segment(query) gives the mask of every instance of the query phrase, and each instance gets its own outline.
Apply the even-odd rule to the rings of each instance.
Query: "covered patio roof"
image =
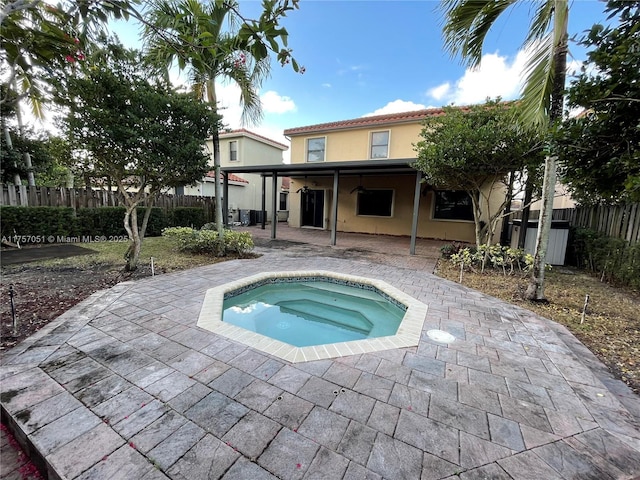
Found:
[[[262,210],[266,211],[266,177],[272,177],[272,200],[271,238],[276,240],[277,214],[277,178],[303,176],[307,177],[322,176],[333,176],[333,196],[331,226],[331,245],[336,245],[337,239],[337,226],[339,178],[346,175],[416,175],[415,184],[410,247],[410,254],[415,255],[420,193],[420,187],[423,174],[412,166],[416,158],[367,160],[265,165],[253,166],[231,166],[220,168],[224,175],[224,189],[223,202],[224,218],[227,218],[228,206],[228,193],[229,177],[234,174],[241,173],[252,173],[262,175]],[[265,216],[262,215],[262,228],[265,229]]]
[[[304,163],[282,164],[251,166],[230,166],[221,168],[223,173],[257,173],[269,177],[274,175],[283,176],[331,176],[337,171],[344,174],[416,174],[416,169],[411,166],[417,159],[413,158],[400,159],[365,160]]]

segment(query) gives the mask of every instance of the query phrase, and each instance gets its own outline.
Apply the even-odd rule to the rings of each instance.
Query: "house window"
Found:
[[[472,221],[474,220],[472,203],[471,198],[467,192],[463,191],[434,191],[435,196],[434,219],[451,220],[463,220]]]
[[[371,159],[388,158],[389,146],[389,131],[383,131],[381,132],[373,132],[371,135],[371,146],[370,157]]]
[[[284,211],[288,210],[287,205],[288,192],[281,192],[279,196],[279,210]]]
[[[319,138],[311,138],[307,140],[307,162],[321,162],[325,160],[325,137],[321,137]]]
[[[229,155],[230,161],[237,161],[237,141],[230,141],[229,144]]]
[[[357,203],[357,215],[366,216],[373,216],[392,217],[392,211],[394,192],[393,190],[381,190],[366,190],[358,192]]]

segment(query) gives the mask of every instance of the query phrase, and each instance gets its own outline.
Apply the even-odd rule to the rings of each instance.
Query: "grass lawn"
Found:
[[[562,267],[558,267],[546,273],[545,297],[549,300],[548,304],[529,302],[523,298],[527,283],[526,275],[504,276],[502,272],[488,270],[484,273],[464,272],[462,284],[529,310],[564,325],[626,383],[640,395],[640,294],[627,289],[614,287],[580,271]],[[449,261],[440,259],[436,272],[440,277],[459,282],[459,268],[453,266]],[[586,294],[591,296],[584,322],[580,324]]]
[[[151,257],[154,257],[154,266],[156,273],[166,273],[210,264],[237,258],[233,255],[223,258],[205,255],[198,255],[178,251],[174,242],[166,237],[149,237],[144,239],[141,250],[139,265],[139,269],[146,272],[150,271]],[[36,264],[44,267],[56,267],[109,270],[122,270],[125,264],[124,255],[128,246],[128,242],[98,242],[81,245],[97,252],[94,254],[58,259],[41,261]]]

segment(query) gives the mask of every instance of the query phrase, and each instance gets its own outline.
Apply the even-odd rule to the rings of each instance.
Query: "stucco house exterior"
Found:
[[[227,168],[258,167],[264,165],[283,164],[283,152],[288,149],[286,145],[245,129],[220,132],[220,146],[221,168]],[[235,174],[231,173],[220,179],[226,187],[223,191],[224,202],[228,209],[227,217],[230,222],[241,221],[240,210],[262,211],[263,177],[258,173],[251,173]],[[214,196],[215,175],[212,169],[202,180],[193,185],[183,187],[175,192],[184,195]],[[286,220],[288,209],[288,179],[279,177],[276,187],[276,194],[278,198],[276,212],[281,220]],[[211,139],[206,142],[206,148],[211,157],[210,164],[213,168],[213,143]],[[266,187],[265,193],[269,199],[273,194],[273,186],[270,182]],[[264,209],[269,219],[273,213],[271,204],[267,204]],[[225,198],[224,190],[229,193]]]
[[[283,175],[291,177],[288,223],[293,227],[328,230],[332,231],[332,244],[335,244],[336,232],[351,232],[411,236],[413,249],[415,237],[474,242],[475,238],[471,200],[465,192],[435,190],[422,181],[422,175],[411,166],[416,160],[414,146],[419,140],[424,118],[445,114],[442,109],[428,109],[408,112],[365,117],[287,129],[283,133],[291,139],[291,165],[265,166],[259,172],[273,179]],[[492,195],[498,205],[504,197],[501,191]],[[229,168],[229,173],[244,174],[249,170]]]

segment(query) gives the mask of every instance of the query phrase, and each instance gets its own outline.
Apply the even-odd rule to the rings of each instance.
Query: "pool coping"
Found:
[[[407,347],[418,346],[428,306],[386,282],[373,278],[350,275],[324,270],[314,270],[312,271],[295,271],[263,272],[221,285],[207,290],[197,322],[197,326],[263,352],[293,363],[341,357],[357,354]],[[407,309],[395,335],[312,346],[298,347],[222,321],[224,295],[252,284],[272,278],[290,278],[293,277],[327,277],[349,282],[355,282],[370,285],[405,305]]]

